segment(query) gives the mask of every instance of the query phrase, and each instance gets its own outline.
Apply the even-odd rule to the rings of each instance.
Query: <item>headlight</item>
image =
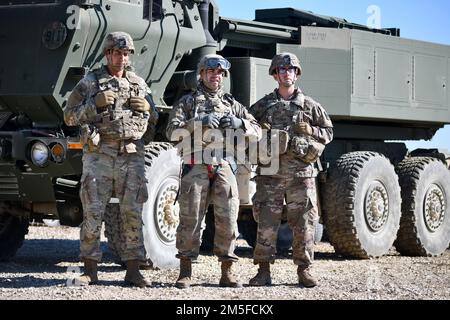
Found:
[[[51,144],[51,153],[53,160],[57,163],[61,163],[64,161],[65,155],[65,150],[63,146],[59,143],[54,143],[53,146]]]
[[[37,166],[41,167],[45,167],[47,165],[49,157],[49,150],[47,146],[44,143],[40,142],[35,142],[31,149],[31,159],[33,163]]]

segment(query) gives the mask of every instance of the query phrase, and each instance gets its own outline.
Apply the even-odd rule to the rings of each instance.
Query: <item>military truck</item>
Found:
[[[145,157],[149,196],[143,212],[145,246],[149,259],[158,267],[175,267],[175,232],[178,220],[177,194],[181,161],[176,150],[166,139],[164,134],[169,112],[177,99],[196,86],[196,63],[203,54],[219,52],[232,62],[231,74],[226,80],[226,86],[244,105],[249,105],[276,87],[268,72],[270,60],[277,52],[288,51],[297,54],[304,68],[300,84],[305,93],[317,99],[329,111],[335,126],[335,138],[321,157],[320,191],[322,220],[337,254],[360,258],[378,257],[386,254],[393,244],[402,255],[439,255],[448,247],[450,240],[450,172],[444,164],[447,156],[438,150],[408,151],[404,143],[391,141],[431,139],[437,130],[450,122],[450,93],[447,83],[450,78],[450,46],[401,38],[399,29],[372,29],[340,19],[291,8],[256,10],[254,22],[222,17],[214,0],[19,0],[0,2],[0,38],[4,44],[0,58],[0,261],[11,258],[23,242],[31,218],[58,218],[63,225],[77,226],[83,220],[79,196],[82,148],[78,129],[64,125],[62,111],[73,87],[89,70],[102,64],[102,42],[107,33],[120,30],[132,34],[136,48],[132,61],[137,73],[147,80],[161,114],[155,142],[147,144]],[[253,168],[242,164],[238,171],[241,205],[239,223],[241,235],[254,244],[256,226],[251,213],[251,196],[255,186],[250,180]],[[114,244],[114,233],[110,229],[106,236]],[[112,198],[111,213],[115,210]]]

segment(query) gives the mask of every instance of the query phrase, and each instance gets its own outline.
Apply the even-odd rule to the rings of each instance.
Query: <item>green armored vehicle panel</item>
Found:
[[[102,46],[104,37],[111,31],[124,31],[132,35],[136,50],[131,59],[133,68],[150,86],[160,117],[155,141],[146,146],[146,169],[149,197],[143,212],[145,246],[149,260],[157,267],[176,267],[175,231],[178,223],[177,195],[181,161],[176,151],[164,136],[169,111],[176,100],[197,85],[196,66],[200,57],[209,53],[219,53],[231,61],[233,67],[225,85],[242,104],[249,105],[274,89],[275,83],[268,73],[271,57],[282,51],[294,52],[300,59],[303,71],[299,86],[324,106],[331,116],[335,127],[335,138],[321,157],[320,193],[323,203],[321,207],[323,222],[337,253],[354,257],[366,258],[385,254],[394,243],[399,253],[411,255],[438,255],[446,249],[450,240],[450,174],[444,163],[448,156],[436,150],[408,151],[404,143],[388,141],[431,139],[437,130],[450,122],[450,101],[447,81],[450,77],[450,47],[401,38],[399,29],[372,29],[345,21],[291,8],[256,10],[255,22],[222,17],[215,0],[19,0],[0,2],[0,38],[9,48],[0,52],[0,260],[10,259],[23,242],[30,218],[56,218],[66,225],[78,226],[83,218],[79,196],[82,148],[78,127],[65,126],[62,112],[72,88],[87,72],[103,63]],[[245,165],[238,172],[241,206],[239,222],[240,232],[250,244],[254,245],[256,230],[251,211],[251,196],[254,191],[251,166]],[[292,240],[284,222],[279,233],[279,249],[289,248]],[[113,225],[105,225],[110,248],[115,251],[117,243]],[[116,199],[112,199],[108,212],[110,221],[118,220]],[[208,226],[204,234],[204,246],[210,245],[213,233]]]
[[[450,46],[441,45],[348,29],[332,29],[316,27],[301,27],[301,46],[291,45],[280,45],[278,50],[295,52],[303,63],[305,70],[302,85],[308,92],[326,105],[329,112],[336,119],[344,120],[399,123],[404,126],[438,126],[450,122],[450,111],[448,105],[449,89],[447,83],[449,76],[448,64],[450,60]],[[394,132],[386,132],[384,139],[411,139],[408,132],[396,136]],[[356,133],[354,137],[361,137],[361,133]]]

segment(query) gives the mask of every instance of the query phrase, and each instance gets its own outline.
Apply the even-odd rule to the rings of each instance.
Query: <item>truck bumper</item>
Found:
[[[0,166],[0,201],[55,201],[55,193],[53,188],[52,177],[45,173],[15,173],[11,166],[8,171],[4,166]]]

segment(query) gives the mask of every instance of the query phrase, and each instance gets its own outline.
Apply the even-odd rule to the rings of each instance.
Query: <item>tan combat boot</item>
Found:
[[[189,288],[191,283],[192,269],[192,263],[190,259],[185,259],[181,258],[180,261],[180,273],[178,278],[175,284],[176,287],[180,289],[184,289]]]
[[[250,286],[262,286],[271,285],[270,262],[262,262],[260,263],[259,264],[259,269],[257,275],[250,280],[249,283]]]
[[[84,259],[84,273],[78,278],[78,282],[80,286],[85,286],[98,283],[97,268],[97,261],[89,259]]]
[[[139,260],[128,260],[130,261],[126,261],[127,269],[125,277],[125,281],[128,285],[142,288],[145,287],[150,287],[151,285],[144,277],[139,271],[139,267],[141,263]]]
[[[299,284],[305,286],[303,287],[311,288],[317,286],[317,280],[310,274],[309,270],[311,269],[299,266],[298,267],[297,271]]]
[[[242,285],[231,272],[231,268],[233,263],[232,261],[222,261],[221,267],[222,275],[218,285],[221,287],[225,287],[240,288],[243,286]]]

